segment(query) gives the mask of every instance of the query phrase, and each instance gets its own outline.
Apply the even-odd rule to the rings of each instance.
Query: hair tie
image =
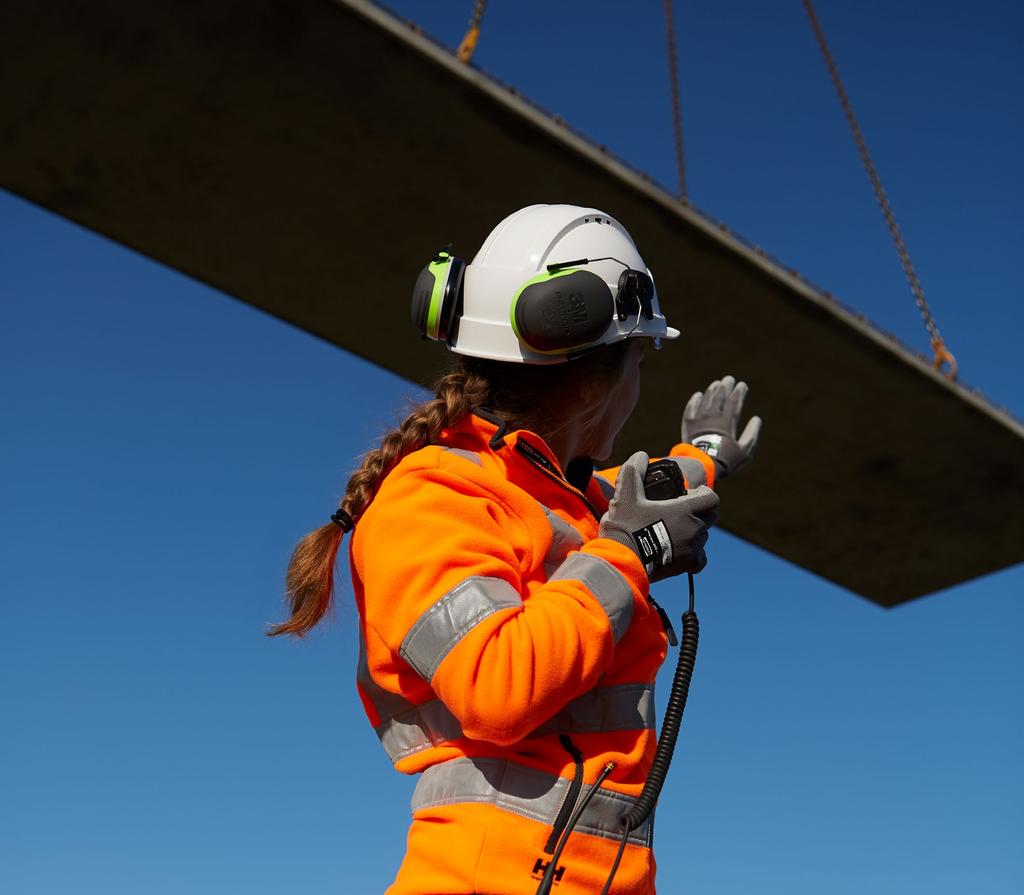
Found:
[[[354,523],[350,515],[344,510],[339,507],[331,517],[331,521],[337,525],[345,532],[353,531]]]

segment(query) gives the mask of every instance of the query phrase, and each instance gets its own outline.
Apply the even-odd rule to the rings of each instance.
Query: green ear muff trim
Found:
[[[560,355],[571,353],[598,342],[606,332],[613,319],[614,303],[611,288],[593,272],[577,268],[569,268],[539,274],[523,284],[516,293],[510,307],[510,320],[513,330],[520,342],[538,353]]]
[[[510,309],[510,321],[514,332],[518,339],[526,344],[530,344],[520,331],[516,318],[517,305],[524,291],[531,286],[548,281],[577,272],[581,268],[568,268],[558,270],[554,272],[542,272],[521,285],[513,298]]]
[[[451,257],[442,253],[439,261],[429,263],[428,268],[434,277],[434,284],[431,295],[426,324],[426,333],[429,338],[435,340],[439,339],[439,316],[451,267]]]

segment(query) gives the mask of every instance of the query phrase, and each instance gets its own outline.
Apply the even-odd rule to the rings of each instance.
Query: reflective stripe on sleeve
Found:
[[[633,594],[628,583],[621,573],[605,560],[593,554],[577,552],[564,561],[548,580],[580,580],[601,605],[611,624],[614,642],[618,643],[630,625],[633,611]]]
[[[570,780],[500,758],[462,758],[444,762],[426,769],[422,774],[414,792],[411,805],[413,812],[435,807],[469,802],[489,804],[546,825],[553,824],[567,796]],[[603,788],[597,791],[576,825],[575,831],[614,840],[621,838],[620,820],[636,803],[636,798]],[[653,828],[650,816],[641,826],[629,834],[628,841],[632,846],[651,847]]]
[[[412,706],[406,711],[384,722],[375,730],[383,748],[393,764],[430,747],[462,738],[463,732],[460,723],[440,700],[432,700],[418,706]]]
[[[552,538],[550,546],[544,558],[544,574],[549,580],[571,551],[580,549],[583,545],[584,539],[578,530],[560,517],[543,504],[539,504],[545,515],[552,532]]]
[[[522,606],[522,596],[506,581],[499,578],[474,576],[466,579],[449,591],[423,613],[404,638],[399,653],[428,683],[445,657],[472,628],[488,616],[503,609]]]
[[[359,636],[359,651],[356,676],[358,685],[360,689],[373,705],[382,721],[389,720],[413,708],[413,704],[401,695],[393,693],[383,688],[373,679],[368,666],[366,641],[362,625],[360,625]]]

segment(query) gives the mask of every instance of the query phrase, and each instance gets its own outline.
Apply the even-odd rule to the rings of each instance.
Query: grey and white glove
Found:
[[[669,500],[647,500],[644,490],[644,479],[650,458],[644,452],[636,452],[620,467],[614,495],[600,523],[599,535],[620,542],[634,551],[644,565],[652,582],[687,572],[697,573],[706,566],[707,559],[703,548],[708,539],[708,529],[716,522],[719,496],[705,485],[688,491],[685,495]]]
[[[685,406],[681,426],[681,441],[690,443],[704,451],[715,460],[720,476],[732,475],[752,459],[755,453],[762,423],[760,416],[752,417],[737,440],[736,433],[748,387],[744,381],[737,383],[734,377],[728,375],[711,383],[706,392],[695,392]]]

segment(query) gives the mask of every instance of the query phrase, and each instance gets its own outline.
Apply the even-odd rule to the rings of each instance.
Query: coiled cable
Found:
[[[651,813],[663,787],[674,752],[687,699],[696,657],[699,635],[699,621],[694,609],[694,576],[689,573],[689,609],[682,615],[682,637],[676,669],[654,759],[642,792],[633,808],[625,814],[621,821],[623,830],[617,854],[601,895],[608,895],[623,854],[630,833],[641,825]]]

